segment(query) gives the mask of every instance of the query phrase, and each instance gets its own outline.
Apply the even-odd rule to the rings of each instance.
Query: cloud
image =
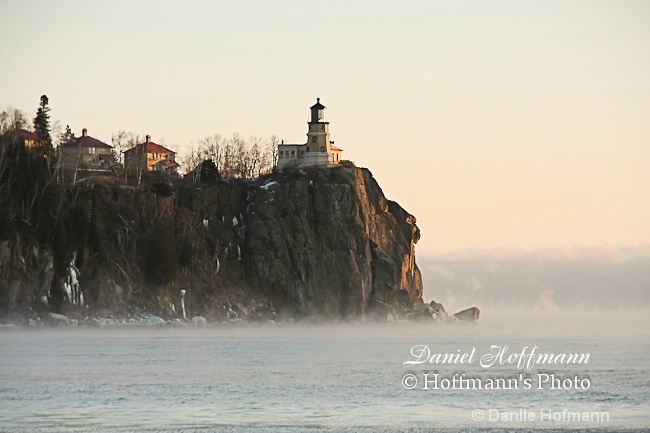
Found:
[[[452,281],[453,281],[455,277],[453,272],[444,266],[435,264],[433,265],[428,266],[428,267],[432,272],[442,277],[447,280]]]
[[[485,287],[478,279],[477,277],[473,276],[465,280],[465,285],[473,292],[477,292],[482,291]]]
[[[449,261],[474,261],[479,260],[490,261],[494,264],[501,260],[511,260],[524,259],[541,261],[564,262],[571,262],[588,260],[606,262],[626,262],[644,257],[650,257],[650,245],[615,246],[607,245],[588,246],[582,245],[566,245],[557,247],[542,246],[535,249],[520,249],[510,246],[504,246],[492,249],[477,249],[457,250],[432,256],[442,262]]]

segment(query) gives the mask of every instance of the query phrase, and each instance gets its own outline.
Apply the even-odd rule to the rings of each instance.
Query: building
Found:
[[[329,122],[325,122],[325,115],[326,107],[320,103],[320,98],[317,98],[317,103],[310,108],[311,114],[308,124],[307,143],[303,144],[284,144],[284,142],[278,146],[278,158],[276,167],[280,169],[293,166],[322,165],[338,164],[341,160],[342,150],[335,146],[333,141],[330,141]]]
[[[80,137],[75,138],[61,146],[61,164],[64,169],[108,169],[114,164],[115,160],[112,146],[88,135],[87,129],[84,128]]]
[[[179,165],[175,160],[175,152],[151,141],[151,136],[147,134],[145,143],[139,144],[124,152],[124,158],[125,168],[129,171],[138,171],[136,170],[176,173]]]
[[[14,133],[16,138],[23,141],[26,148],[31,148],[35,147],[38,140],[38,136],[33,132],[23,129],[16,129]]]

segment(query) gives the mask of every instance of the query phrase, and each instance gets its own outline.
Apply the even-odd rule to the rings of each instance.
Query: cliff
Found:
[[[27,178],[21,189],[5,175],[0,218],[0,314],[21,313],[25,318],[51,311],[81,318],[91,315],[128,315],[146,311],[167,318],[180,317],[185,307],[188,316],[201,315],[213,320],[235,319],[264,320],[279,318],[314,318],[351,320],[374,317],[384,320],[389,312],[407,312],[421,307],[422,284],[413,249],[420,235],[415,218],[394,202],[386,199],[369,170],[350,166],[283,171],[254,181],[221,180],[199,185],[157,185],[144,189],[113,185],[73,188],[42,186]],[[186,290],[182,304],[179,292]]]

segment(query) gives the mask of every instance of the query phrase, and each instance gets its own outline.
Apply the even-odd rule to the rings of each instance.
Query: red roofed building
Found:
[[[153,171],[163,171],[175,174],[179,166],[175,159],[176,152],[175,152],[151,141],[151,136],[147,134],[145,143],[139,144],[124,152],[124,160],[126,169],[130,171],[140,170]]]
[[[310,108],[311,114],[311,118],[308,124],[307,143],[303,144],[284,144],[284,140],[278,147],[278,154],[277,167],[280,169],[285,167],[313,165],[321,165],[325,166],[333,164],[339,164],[341,160],[342,149],[335,146],[333,141],[330,141],[329,122],[325,122],[325,113],[326,107],[320,103],[320,99],[317,97],[317,103]]]
[[[86,127],[82,131],[82,136],[75,138],[61,146],[61,163],[64,169],[107,169],[111,167],[115,161],[113,150],[113,146],[107,144],[99,140],[88,135]]]

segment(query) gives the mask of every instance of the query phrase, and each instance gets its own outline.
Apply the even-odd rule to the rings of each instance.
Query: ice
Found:
[[[276,181],[271,181],[261,186],[261,188],[266,189],[267,189],[274,185],[276,185],[279,183]]]

